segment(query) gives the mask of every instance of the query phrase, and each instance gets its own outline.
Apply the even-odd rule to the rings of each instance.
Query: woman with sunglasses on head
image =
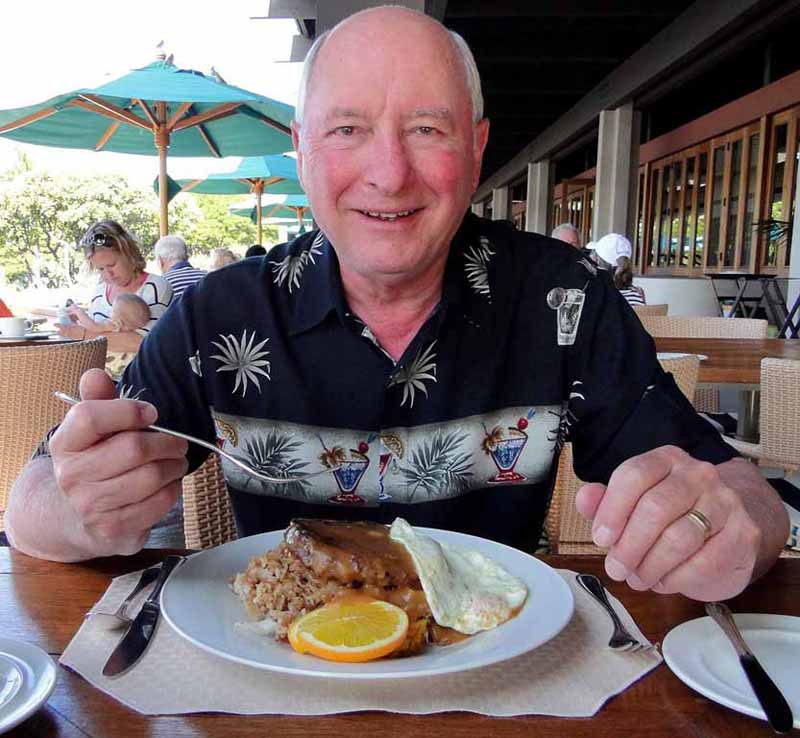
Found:
[[[145,262],[136,239],[115,221],[103,220],[91,226],[81,240],[80,244],[92,269],[101,275],[90,302],[88,313],[74,304],[66,310],[75,323],[57,326],[60,334],[70,338],[84,339],[102,335],[107,336],[109,352],[135,353],[142,341],[159,317],[164,313],[172,298],[172,287],[162,276],[145,272]],[[116,298],[123,293],[136,294],[147,303],[150,313],[150,321],[140,329],[115,332],[101,331],[97,325],[111,320],[112,306]]]

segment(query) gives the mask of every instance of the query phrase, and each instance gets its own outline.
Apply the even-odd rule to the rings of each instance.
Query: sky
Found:
[[[227,0],[223,3],[198,0],[13,0],[0,3],[0,70],[0,110],[34,104],[75,89],[100,85],[154,60],[161,40],[167,54],[173,54],[175,65],[208,73],[212,65],[228,83],[294,105],[302,65],[281,61],[289,58],[292,38],[297,32],[294,20],[250,20],[254,16],[266,16],[270,0]],[[0,137],[0,172],[15,163],[18,151],[25,151],[37,165],[53,173],[118,173],[126,176],[136,186],[150,186],[158,171],[157,157],[140,156],[29,145]],[[174,158],[168,161],[168,173],[174,178],[201,176],[207,172],[231,170],[238,160]]]

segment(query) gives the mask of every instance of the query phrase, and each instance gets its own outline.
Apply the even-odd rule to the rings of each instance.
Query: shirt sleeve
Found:
[[[160,278],[156,279],[154,275],[150,275],[144,284],[137,293],[148,305],[150,312],[150,319],[146,325],[135,330],[140,335],[147,336],[157,322],[165,313],[172,300],[173,292],[172,286],[166,279]]]
[[[698,415],[691,403],[678,388],[671,374],[665,373],[658,362],[654,343],[631,308],[610,282],[599,274],[585,288],[585,300],[575,343],[569,350],[568,361],[569,400],[566,419],[568,437],[573,443],[575,471],[581,479],[606,483],[617,466],[629,458],[664,445],[674,445],[683,449],[695,458],[717,464],[738,456],[713,427]]]
[[[216,434],[205,389],[195,329],[195,302],[185,296],[156,322],[147,339],[143,341],[134,359],[126,369],[117,387],[118,396],[139,399],[152,403],[158,411],[158,424],[198,437],[211,443],[216,442]],[[190,442],[187,455],[191,472],[200,466],[208,455],[208,451]]]

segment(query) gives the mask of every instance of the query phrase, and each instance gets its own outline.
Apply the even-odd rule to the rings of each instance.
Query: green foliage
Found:
[[[249,219],[229,214],[228,209],[233,202],[241,200],[241,196],[197,195],[186,193],[173,200],[173,203],[189,200],[200,216],[192,223],[175,223],[171,230],[182,235],[190,246],[192,253],[199,254],[207,254],[217,247],[248,246],[256,242],[257,236],[257,228]],[[276,228],[264,226],[263,237],[265,241],[276,241],[278,237]]]
[[[138,238],[146,260],[153,257],[153,246],[159,235],[158,201],[152,190],[135,188],[122,176],[55,176],[34,168],[29,158],[22,153],[16,165],[0,175],[0,268],[9,282],[21,288],[56,288],[74,284],[85,261],[78,242],[90,224],[103,219],[117,220]],[[184,235],[193,253],[207,253],[219,246],[248,246],[256,241],[256,227],[245,218],[229,215],[227,211],[232,197],[198,196],[187,194],[173,200],[169,208],[170,232]],[[278,240],[274,229],[265,229],[265,239]]]

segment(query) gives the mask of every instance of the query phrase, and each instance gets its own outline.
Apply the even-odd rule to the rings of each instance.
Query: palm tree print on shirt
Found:
[[[476,293],[487,296],[491,302],[488,269],[489,261],[495,252],[491,250],[491,245],[486,237],[481,236],[479,246],[472,246],[464,253],[466,276],[472,288]]]
[[[401,408],[409,400],[409,407],[413,408],[416,390],[420,390],[426,397],[428,393],[425,381],[437,382],[436,375],[436,364],[434,360],[436,356],[433,350],[437,341],[433,341],[425,350],[421,349],[413,361],[407,367],[399,367],[392,376],[388,384],[389,388],[399,385],[403,385],[403,396],[400,404]]]
[[[235,382],[232,393],[236,393],[241,385],[243,398],[248,388],[248,380],[254,384],[260,393],[261,387],[258,375],[264,376],[269,382],[271,367],[270,362],[265,358],[271,352],[262,349],[268,341],[268,337],[254,346],[255,330],[248,339],[246,328],[238,341],[232,334],[219,336],[222,342],[212,342],[222,353],[209,357],[221,361],[222,366],[218,367],[217,372],[235,372]]]
[[[245,445],[249,463],[259,471],[270,476],[281,478],[293,477],[303,472],[309,464],[293,454],[301,448],[302,444],[288,435],[275,432],[270,432],[265,435],[246,441]],[[301,498],[310,499],[307,489],[309,482],[302,480],[277,484],[259,481],[258,483],[268,486],[271,490],[279,495],[296,499]],[[257,481],[248,476],[245,486],[251,481]]]
[[[468,436],[464,433],[439,431],[432,438],[425,440],[409,455],[407,465],[398,465],[399,472],[403,475],[410,489],[405,501],[412,502],[418,491],[422,490],[425,494],[424,499],[433,499],[440,497],[452,496],[466,489],[469,484],[469,478],[473,476],[471,455],[469,451],[461,451],[460,448]]]
[[[320,248],[324,240],[324,234],[320,231],[309,248],[296,255],[288,254],[280,262],[272,263],[272,269],[275,276],[274,283],[281,287],[285,282],[290,293],[296,288],[300,286],[300,281],[304,270],[308,263],[316,264],[314,256],[321,256],[322,252]]]

